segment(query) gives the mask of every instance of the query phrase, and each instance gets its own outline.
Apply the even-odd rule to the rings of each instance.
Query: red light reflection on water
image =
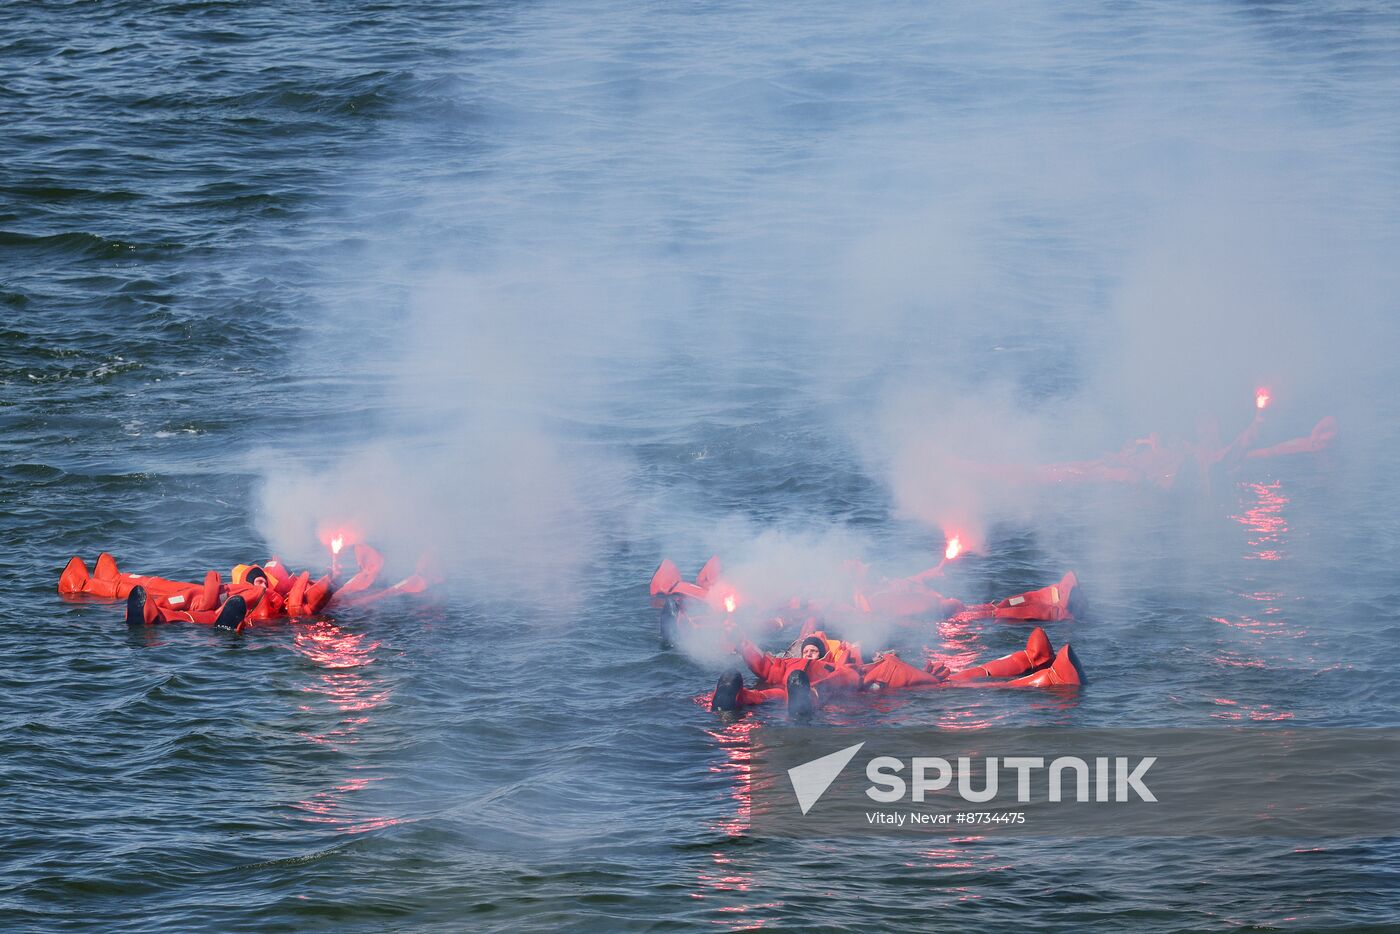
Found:
[[[730,796],[735,801],[735,812],[733,817],[719,822],[717,828],[727,836],[736,837],[744,835],[749,829],[751,813],[750,781],[751,777],[751,733],[758,727],[758,721],[750,717],[744,717],[719,729],[707,731],[717,742],[720,749],[725,755],[725,761],[711,767],[710,771],[731,777]],[[710,695],[703,695],[703,703],[708,706]]]
[[[754,916],[755,912],[781,907],[781,902],[745,902],[753,893],[755,878],[742,853],[721,846],[708,854],[709,860],[696,874],[697,889],[689,894],[693,900],[715,899],[713,923],[730,930],[755,930],[768,926],[772,920]],[[712,825],[729,839],[747,835],[751,825],[752,735],[762,721],[759,717],[745,716],[735,722],[716,725],[706,731],[722,752],[724,758],[709,767],[712,774],[728,777],[727,792],[734,803],[733,815],[714,821]],[[939,714],[938,724],[942,729],[981,730],[1009,717],[1010,711],[995,712],[977,700],[951,703],[965,693],[957,688],[935,688],[928,691],[912,691],[860,697],[860,709],[888,713],[937,694],[950,705]],[[948,837],[946,845],[923,851],[918,866],[955,871],[964,870],[1006,871],[1015,868],[994,852],[981,853],[969,846],[986,838],[980,836]],[[1068,709],[1077,705],[1077,697],[1058,695],[1034,698],[1030,706],[1037,709]],[[986,655],[969,645],[965,651],[939,657],[963,665]],[[954,887],[958,901],[975,901],[983,896],[971,886]],[[827,722],[840,725],[846,703],[827,707]],[[696,707],[708,712],[710,691],[692,696]],[[920,704],[920,721],[927,716],[927,704]],[[977,641],[969,632],[966,643]]]
[[[936,723],[939,729],[951,731],[977,731],[987,729],[1008,718],[1009,713],[992,714],[981,704],[975,703],[961,709],[952,709],[941,712],[937,718]]]
[[[338,669],[362,667],[373,661],[373,653],[379,646],[379,642],[370,642],[366,645],[367,633],[347,633],[328,620],[321,620],[311,624],[295,627],[293,648],[323,668]]]
[[[391,691],[380,681],[366,677],[358,670],[372,662],[380,643],[368,641],[365,633],[349,633],[325,620],[296,628],[293,640],[293,648],[324,671],[319,678],[303,688],[307,693],[319,695],[328,700],[342,713],[365,713],[379,706],[390,696]],[[346,717],[341,725],[358,725],[367,721],[367,717]],[[341,734],[352,731],[332,731]]]
[[[396,825],[402,822],[401,818],[389,816],[378,817],[355,814],[348,804],[351,796],[366,789],[373,782],[381,779],[353,778],[329,790],[316,793],[311,798],[298,802],[295,806],[302,814],[302,819],[308,822],[327,825],[342,833],[358,834]]]
[[[975,865],[968,851],[951,848],[943,849],[936,848],[920,852],[921,856],[933,863],[935,868],[944,869],[973,869]],[[907,864],[911,866],[915,864]]]
[[[986,624],[984,620],[944,619],[936,624],[940,636],[944,641],[968,652],[972,653],[985,629]]]
[[[341,716],[335,727],[318,733],[307,732],[300,734],[310,741],[338,750],[358,744],[360,730],[371,721],[371,713],[391,696],[393,690],[383,681],[366,675],[366,668],[373,663],[379,643],[368,639],[367,634],[346,632],[330,621],[323,620],[293,629],[292,649],[315,665],[318,674],[302,687],[309,699],[300,709],[312,715],[323,713],[325,701]],[[294,805],[307,822],[326,825],[342,833],[359,834],[402,823],[401,817],[370,814],[352,805],[353,799],[382,778],[357,775]]]
[[[1217,664],[1224,667],[1239,668],[1264,669],[1268,667],[1267,663],[1262,659],[1248,657],[1237,651],[1228,649],[1223,649],[1211,659]]]
[[[926,650],[925,655],[926,660],[945,666],[951,671],[957,671],[975,665],[979,659],[984,658],[984,653],[972,648],[957,651]]]
[[[1270,704],[1249,705],[1228,698],[1218,697],[1212,700],[1217,705],[1226,709],[1211,714],[1212,718],[1235,722],[1242,722],[1246,720],[1254,722],[1269,722],[1295,719],[1295,713],[1276,709]]]
[[[741,865],[727,849],[721,848],[709,853],[710,865],[696,873],[697,891],[690,893],[693,899],[722,899],[726,903],[713,906],[719,917],[710,919],[712,923],[731,930],[754,930],[767,926],[768,920],[752,916],[753,912],[779,907],[779,902],[743,902],[754,885],[753,874]],[[715,821],[713,826],[728,838],[742,837],[749,831],[751,816],[751,797],[750,793],[752,734],[760,722],[751,716],[706,730],[724,754],[724,760],[710,766],[711,772],[728,778],[729,795],[735,804],[732,816]],[[698,706],[708,707],[711,696],[707,693],[694,698]]]
[[[1268,483],[1242,482],[1238,487],[1253,498],[1253,502],[1247,505],[1242,513],[1231,517],[1240,523],[1252,536],[1247,544],[1256,551],[1245,555],[1246,559],[1255,560],[1277,561],[1284,555],[1278,548],[1286,542],[1285,537],[1289,530],[1282,510],[1291,502],[1281,490],[1281,480]]]
[[[924,649],[925,660],[945,666],[951,671],[957,671],[974,665],[988,657],[990,651],[982,642],[986,625],[984,621],[944,620],[937,624],[942,643],[938,649]],[[1009,716],[1008,712],[994,713],[985,704],[977,702],[957,688],[940,689],[959,693],[941,697],[935,722],[940,729],[973,731],[992,727]],[[915,704],[920,719],[927,714],[927,690],[899,694],[899,705]],[[888,712],[891,708],[887,707],[880,712]]]
[[[964,844],[979,842],[984,837],[949,837],[946,846],[939,846],[920,851],[917,855],[935,868],[946,870],[978,870],[988,872],[999,872],[1014,869],[1014,864],[996,862],[1005,857],[994,852],[984,851]],[[966,887],[956,887],[951,890],[957,892],[959,901],[975,900],[982,896]],[[921,864],[911,861],[904,864],[910,868],[919,868]]]

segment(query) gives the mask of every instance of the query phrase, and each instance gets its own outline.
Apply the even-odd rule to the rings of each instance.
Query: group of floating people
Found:
[[[1338,425],[1335,416],[1323,416],[1308,434],[1265,446],[1259,446],[1266,411],[1271,400],[1268,389],[1256,389],[1254,415],[1249,425],[1227,444],[1221,440],[1219,424],[1212,416],[1200,419],[1195,440],[1166,439],[1155,433],[1128,441],[1120,450],[1093,459],[1025,466],[977,464],[975,468],[985,476],[1020,485],[1128,484],[1170,489],[1183,477],[1194,477],[1203,485],[1209,487],[1212,477],[1233,475],[1250,461],[1293,455],[1317,453],[1329,448],[1337,437]]]
[[[995,684],[1000,687],[1078,687],[1086,680],[1068,643],[1055,652],[1043,627],[1035,627],[1023,649],[1002,657],[954,671],[930,659],[921,668],[904,661],[894,652],[882,652],[871,662],[863,662],[858,644],[832,639],[819,630],[801,639],[798,656],[786,657],[761,652],[751,641],[743,640],[737,648],[761,686],[745,688],[742,675],[737,669],[720,676],[709,707],[718,713],[733,713],[743,708],[778,701],[785,703],[790,718],[809,719],[820,705],[840,696],[861,693]]]
[[[956,538],[942,564],[909,577],[872,580],[867,565],[849,561],[846,570],[853,585],[848,599],[826,604],[796,598],[759,626],[783,632],[794,615],[806,618],[784,654],[765,653],[747,637],[736,639],[735,590],[722,580],[719,558],[711,558],[692,581],[685,580],[672,560],[664,560],[649,582],[666,639],[698,634],[713,636],[724,649],[738,654],[757,680],[749,687],[738,669],[722,673],[710,698],[710,709],[728,718],[749,707],[782,702],[792,717],[805,718],[836,698],[861,693],[969,686],[1074,689],[1087,681],[1083,670],[1068,642],[1055,651],[1044,628],[1035,627],[1020,651],[955,671],[933,658],[916,667],[888,650],[865,662],[860,645],[828,634],[829,622],[863,617],[880,620],[1053,622],[1072,620],[1078,582],[1072,571],[1048,586],[987,603],[969,605],[938,592],[931,584],[956,555]],[[319,616],[337,608],[360,606],[391,596],[422,592],[439,577],[424,558],[413,575],[389,587],[373,588],[385,563],[377,550],[361,542],[353,546],[357,569],[346,581],[339,581],[335,556],[331,573],[313,579],[309,571],[292,571],[279,559],[233,566],[227,581],[216,571],[207,571],[201,584],[122,572],[113,556],[102,552],[91,571],[80,557],[72,556],[59,577],[58,592],[66,598],[126,601],[126,624],[135,627],[182,621],[236,631],[263,622]],[[1257,446],[1269,391],[1257,390],[1255,419],[1230,444],[1220,444],[1214,424],[1203,422],[1196,442],[1163,443],[1154,435],[1131,442],[1120,451],[1097,459],[1016,469],[984,466],[992,475],[1027,483],[1104,482],[1171,486],[1185,466],[1195,463],[1206,480],[1219,467],[1231,472],[1248,460],[1325,450],[1337,436],[1336,420],[1327,416],[1306,436],[1263,447]]]
[[[868,566],[848,561],[846,571],[853,584],[850,598],[828,606],[797,599],[757,626],[770,632],[783,631],[792,612],[806,617],[798,637],[783,654],[764,653],[748,638],[736,639],[735,591],[722,580],[718,556],[705,563],[693,582],[684,579],[674,562],[664,559],[649,583],[653,605],[659,609],[664,639],[671,641],[709,634],[726,650],[737,653],[756,680],[747,687],[741,670],[729,670],[719,677],[708,707],[726,718],[735,716],[748,707],[784,703],[790,718],[805,719],[836,698],[863,693],[971,686],[1074,689],[1086,683],[1085,673],[1068,642],[1055,651],[1044,628],[1034,627],[1022,650],[953,672],[934,657],[917,667],[888,650],[865,662],[859,644],[830,636],[822,620],[848,620],[862,616],[887,621],[918,619],[963,622],[985,619],[1032,622],[1072,621],[1078,581],[1072,571],[1054,584],[989,603],[968,605],[940,593],[930,584],[956,554],[956,538],[943,563],[910,577],[870,581]],[[984,468],[996,478],[1030,484],[1125,483],[1168,489],[1187,467],[1194,465],[1207,485],[1215,472],[1232,473],[1250,460],[1323,451],[1337,435],[1336,421],[1331,415],[1320,420],[1309,435],[1259,447],[1264,411],[1271,400],[1267,389],[1256,390],[1254,418],[1230,444],[1220,443],[1217,425],[1203,419],[1195,442],[1164,443],[1156,434],[1130,442],[1118,452],[1097,459],[1020,468]]]
[[[380,552],[365,543],[352,546],[357,566],[355,573],[344,581],[337,581],[335,572],[313,579],[309,571],[294,572],[275,556],[259,564],[238,564],[232,568],[227,581],[215,570],[206,572],[202,584],[122,572],[113,556],[103,551],[90,571],[80,556],[71,557],[60,576],[57,592],[66,598],[126,601],[126,622],[130,627],[182,622],[201,624],[234,631],[269,621],[319,616],[333,609],[360,606],[399,594],[420,593],[428,588],[432,576],[424,561],[411,576],[389,587],[374,588],[384,563]]]
[[[757,680],[747,687],[739,670],[721,674],[709,704],[711,710],[729,718],[750,707],[781,702],[794,719],[809,719],[821,706],[841,697],[864,693],[981,685],[1024,688],[1077,687],[1087,680],[1069,644],[1055,651],[1043,627],[1034,627],[1024,648],[1005,656],[955,671],[932,659],[920,667],[905,661],[894,651],[884,651],[867,662],[858,643],[831,636],[820,626],[822,617],[847,618],[863,613],[887,620],[935,617],[960,622],[984,619],[1015,621],[1070,621],[1078,583],[1072,571],[1054,584],[987,603],[969,605],[939,593],[929,583],[942,572],[943,564],[910,577],[881,580],[871,585],[867,566],[851,561],[849,568],[859,582],[849,601],[827,605],[796,599],[761,624],[770,631],[783,631],[793,613],[805,617],[797,638],[784,654],[765,653],[749,638],[736,638],[736,593],[722,580],[720,560],[713,556],[693,581],[684,580],[673,561],[665,559],[651,579],[650,594],[661,615],[663,634],[669,639],[698,633],[713,635],[724,648],[737,652]]]

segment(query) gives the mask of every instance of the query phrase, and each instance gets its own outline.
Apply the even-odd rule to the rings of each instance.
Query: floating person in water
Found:
[[[242,615],[229,629],[247,622],[314,616],[325,612],[333,603],[337,607],[363,606],[387,597],[425,591],[435,577],[430,556],[423,557],[415,574],[390,587],[372,588],[384,563],[380,554],[369,545],[357,544],[354,549],[358,569],[351,578],[338,586],[329,574],[313,582],[309,572],[291,572],[277,557],[259,564],[239,564],[233,568],[226,584],[216,571],[208,571],[202,584],[122,572],[110,553],[100,555],[91,573],[80,557],[71,558],[60,577],[57,591],[68,599],[90,597],[127,600],[127,621],[135,626],[181,621],[222,626],[234,619],[236,607],[242,606]]]
[[[1194,464],[1202,487],[1209,487],[1213,475],[1236,473],[1246,461],[1282,456],[1321,452],[1332,444],[1338,433],[1337,420],[1332,415],[1321,418],[1308,435],[1265,447],[1256,447],[1264,422],[1264,413],[1272,399],[1267,389],[1258,389],[1255,398],[1256,410],[1250,424],[1228,444],[1220,443],[1218,422],[1208,416],[1198,423],[1196,441],[1164,441],[1157,432],[1128,442],[1117,452],[1090,460],[1045,464],[1028,468],[1011,465],[971,465],[991,476],[1014,483],[1056,485],[1094,483],[1120,483],[1172,489],[1190,465]]]
[[[895,652],[883,653],[870,663],[861,662],[859,647],[816,632],[802,641],[798,657],[785,658],[764,653],[746,639],[737,648],[760,682],[752,688],[744,686],[742,673],[733,670],[719,677],[709,708],[723,715],[733,715],[744,708],[784,700],[790,717],[809,718],[817,708],[837,697],[859,693],[969,686],[1026,687],[1035,688],[1078,687],[1087,681],[1068,643],[1056,653],[1043,629],[1037,626],[1031,633],[1023,650],[955,672],[932,660],[920,668],[901,660]]]
[[[804,632],[816,628],[818,618],[856,618],[869,615],[885,619],[947,619],[961,622],[989,618],[1017,621],[1060,621],[1074,618],[1072,608],[1078,584],[1076,575],[1070,571],[1054,584],[987,603],[967,604],[939,593],[932,585],[949,558],[934,567],[906,578],[872,578],[867,565],[855,560],[845,563],[852,584],[851,599],[832,606],[795,597],[785,606],[773,608],[758,628],[774,631],[793,629],[793,618],[804,618]],[[663,636],[672,640],[681,632],[717,632],[730,622],[740,601],[736,587],[722,578],[719,557],[714,556],[705,564],[694,583],[684,580],[674,562],[665,558],[650,581],[650,596],[659,610]]]
[[[142,588],[142,616],[148,624],[176,620],[200,622],[186,615],[218,612],[229,598],[239,595],[245,601],[249,619],[268,620],[281,617],[314,615],[324,609],[336,591],[328,575],[312,583],[309,572],[293,574],[275,557],[262,565],[240,564],[232,569],[229,582],[225,585],[216,570],[207,572],[202,584],[122,572],[111,555],[104,552],[99,557],[91,574],[79,556],[72,557],[59,578],[58,592],[66,597],[86,596],[113,599],[128,599],[135,588]]]
[[[147,626],[160,623],[185,622],[209,625],[222,629],[237,631],[246,625],[250,606],[242,595],[231,595],[215,609],[200,609],[178,610],[159,607],[148,595],[144,587],[136,584],[129,592],[126,599],[127,608],[125,621],[129,627]]]

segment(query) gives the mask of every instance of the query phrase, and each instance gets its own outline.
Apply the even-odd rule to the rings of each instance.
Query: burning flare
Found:
[[[734,595],[731,594],[724,597],[723,602],[726,612],[733,613],[736,606],[736,601]]]
[[[962,548],[959,535],[955,534],[949,539],[945,552],[945,560],[950,561],[956,559],[961,552]]]
[[[343,534],[339,534],[331,540],[330,545],[333,556],[338,556],[342,549],[345,542]]]
[[[1262,410],[1266,408],[1271,400],[1271,396],[1267,388],[1260,387],[1256,392],[1256,396],[1255,401],[1257,409]]]

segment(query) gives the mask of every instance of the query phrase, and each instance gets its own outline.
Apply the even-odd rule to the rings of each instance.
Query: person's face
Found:
[[[821,657],[821,652],[817,646],[809,644],[802,647],[802,658],[805,660],[815,660]]]

